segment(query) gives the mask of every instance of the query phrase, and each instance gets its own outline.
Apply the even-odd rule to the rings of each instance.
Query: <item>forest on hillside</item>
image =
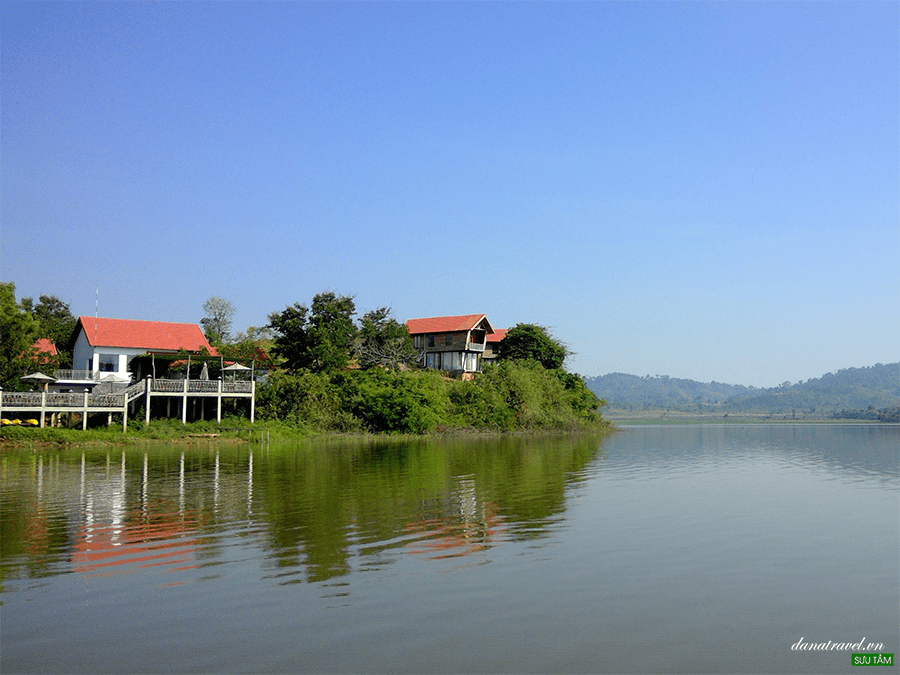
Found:
[[[588,388],[607,403],[610,409],[627,411],[666,410],[701,413],[796,414],[868,419],[879,419],[878,414],[900,406],[900,363],[880,364],[868,367],[849,368],[798,383],[785,382],[777,387],[762,388],[713,382],[705,383],[664,376],[646,377],[617,373],[585,379]]]

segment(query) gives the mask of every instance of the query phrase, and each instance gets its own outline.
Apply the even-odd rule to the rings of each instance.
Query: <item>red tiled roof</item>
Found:
[[[412,319],[405,321],[410,334],[436,333],[473,330],[483,319],[487,324],[487,334],[494,332],[485,314],[473,314],[469,315],[452,316]]]
[[[486,342],[494,343],[498,343],[505,338],[507,333],[508,329],[495,329],[493,333],[486,336]]]
[[[98,346],[173,351],[184,349],[191,352],[207,349],[211,354],[215,353],[197,324],[174,323],[117,319],[98,318],[83,316],[78,319],[80,329],[84,331],[90,346]]]
[[[43,353],[52,356],[57,356],[58,352],[54,343],[50,340],[46,338],[41,338],[34,343],[33,347],[39,353]]]

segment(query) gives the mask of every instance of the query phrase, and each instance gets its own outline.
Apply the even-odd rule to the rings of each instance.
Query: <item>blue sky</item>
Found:
[[[97,288],[102,317],[199,322],[204,301],[215,294],[234,303],[236,331],[265,324],[269,314],[324,290],[355,295],[359,313],[388,304],[398,319],[485,312],[496,328],[526,321],[546,325],[575,352],[568,367],[584,375],[626,372],[765,386],[808,379],[836,369],[900,361],[900,4],[893,2],[559,2],[12,3],[0,6],[0,279],[15,282],[19,297],[52,294],[69,303],[74,314],[94,314]]]

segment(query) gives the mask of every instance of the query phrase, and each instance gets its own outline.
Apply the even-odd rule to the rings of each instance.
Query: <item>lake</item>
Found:
[[[900,426],[824,425],[716,425],[631,427],[607,437],[526,437],[432,441],[173,446],[4,450],[0,456],[0,602],[0,672],[9,673],[821,673],[849,671],[852,650],[792,650],[797,643],[865,643],[861,650],[900,653]]]

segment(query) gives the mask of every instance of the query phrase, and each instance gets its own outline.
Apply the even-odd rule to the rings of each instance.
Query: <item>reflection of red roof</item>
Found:
[[[507,333],[508,329],[495,329],[493,333],[486,336],[486,342],[494,343],[498,343],[503,340]]]
[[[71,560],[77,572],[117,573],[131,572],[138,568],[167,565],[179,565],[171,571],[198,568],[195,552],[200,549],[199,540],[193,536],[198,523],[193,519],[173,521],[170,514],[160,514],[152,519],[160,522],[140,522],[141,515],[117,525],[101,523],[83,526],[79,531],[77,540],[72,548]]]
[[[46,338],[41,338],[35,342],[33,346],[37,351],[39,353],[51,356],[57,356],[58,352],[54,343],[50,340]]]
[[[196,352],[204,349],[214,353],[199,326],[194,324],[99,318],[83,316],[78,319],[80,328],[85,334],[90,345],[96,346],[172,351],[183,349]]]
[[[450,316],[415,319],[407,320],[406,325],[411,334],[436,333],[447,332],[466,331],[476,328],[483,320],[485,329],[489,335],[494,332],[485,314],[470,314],[472,315]]]

